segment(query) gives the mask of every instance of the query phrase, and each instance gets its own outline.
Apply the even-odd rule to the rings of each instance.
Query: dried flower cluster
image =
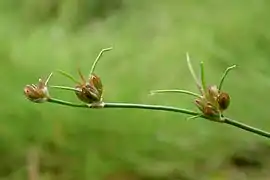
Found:
[[[224,80],[230,70],[236,67],[235,65],[228,68],[227,68],[222,77],[219,86],[215,85],[212,85],[207,87],[205,82],[204,71],[203,62],[201,62],[201,81],[199,81],[197,77],[191,64],[190,59],[188,53],[187,54],[187,61],[188,67],[192,75],[195,82],[200,93],[200,94],[195,93],[190,91],[178,89],[156,90],[151,91],[151,94],[162,93],[182,93],[194,96],[196,97],[195,102],[195,104],[202,113],[201,115],[194,116],[188,119],[199,117],[203,115],[209,117],[213,117],[210,119],[217,121],[222,121],[223,112],[227,109],[230,104],[230,98],[229,94],[221,90]]]
[[[27,98],[28,99],[33,102],[38,103],[42,103],[47,101],[50,96],[49,95],[48,87],[47,86],[48,82],[52,75],[52,72],[47,79],[45,81],[40,78],[38,83],[37,84],[27,85],[24,88],[24,93]]]
[[[216,85],[213,85],[208,87],[204,95],[200,96],[202,97],[195,100],[195,102],[196,106],[200,109],[203,114],[207,116],[220,116],[223,112],[223,111],[227,109],[230,103],[230,97],[228,93],[219,91]]]
[[[93,64],[88,78],[86,79],[82,74],[80,70],[78,70],[79,75],[81,79],[81,82],[77,80],[67,73],[59,70],[58,72],[74,81],[76,83],[75,87],[57,86],[51,86],[49,87],[55,88],[74,91],[78,99],[83,102],[89,104],[93,104],[102,103],[103,99],[103,86],[100,77],[95,74],[94,75],[94,70],[103,53],[112,49],[113,48],[106,48],[108,49],[103,49],[99,54]],[[27,85],[24,89],[24,93],[25,95],[30,101],[38,103],[42,103],[48,101],[50,98],[47,84],[52,74],[52,72],[45,82],[44,81],[40,79],[38,84],[37,85],[31,84],[33,85]]]

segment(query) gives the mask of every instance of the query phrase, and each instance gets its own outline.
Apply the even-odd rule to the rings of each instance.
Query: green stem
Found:
[[[49,98],[47,101],[51,103],[55,103],[56,104],[68,106],[73,107],[90,108],[89,107],[87,104],[76,104],[71,102],[65,101],[59,99],[53,98]]]
[[[158,105],[137,104],[131,103],[106,103],[104,102],[102,106],[104,107],[102,108],[119,108],[138,109],[142,109],[157,110],[166,111],[175,112],[192,115],[195,116],[200,115],[200,113],[184,109],[174,107]],[[58,104],[63,105],[74,107],[77,107],[88,108],[92,106],[85,104],[76,104],[58,99],[53,98],[49,98],[48,101],[49,102]],[[93,107],[95,107],[94,105]]]
[[[72,87],[62,86],[56,86],[52,85],[48,87],[53,88],[55,88],[65,90],[76,92],[81,92],[81,91],[77,89]]]
[[[49,81],[53,74],[53,72],[51,72],[45,81],[45,83],[43,84],[47,85]]]
[[[172,107],[168,106],[154,105],[141,104],[125,103],[102,103],[102,108],[119,108],[124,109],[122,108],[131,109],[144,109],[162,111],[173,112],[186,114],[194,116],[198,116],[201,114],[196,112],[180,108]],[[270,133],[256,128],[240,122],[224,117],[224,121],[221,122],[241,129],[255,134],[270,138]],[[69,102],[53,98],[49,98],[51,99],[48,99],[48,102],[74,107],[89,108],[101,107],[101,106],[93,106],[85,104],[76,104]],[[217,122],[220,122],[213,119],[211,117],[207,117],[203,115],[199,117]]]
[[[72,75],[66,72],[61,70],[57,70],[57,72],[68,78],[73,81],[73,82],[77,84],[81,84],[80,81],[76,80]]]
[[[200,93],[203,94],[203,91],[200,83],[197,77],[192,65],[190,60],[189,53],[186,53],[186,58],[189,70],[196,84],[198,89],[199,89]]]
[[[201,75],[201,81],[202,89],[205,95],[206,91],[206,84],[205,79],[204,66],[203,62],[200,63]]]
[[[243,123],[241,123],[237,121],[233,120],[229,118],[225,118],[224,120],[224,124],[225,123],[229,125],[231,125],[244,130],[255,134],[269,138],[270,138],[270,133],[266,131],[261,130]]]
[[[201,96],[199,94],[191,92],[191,91],[184,90],[174,89],[170,89],[166,90],[154,90],[150,91],[150,94],[153,95],[159,93],[181,93],[194,96],[194,97],[201,98]]]
[[[222,88],[222,86],[226,77],[231,70],[237,67],[235,66],[237,65],[233,65],[233,66],[228,67],[223,74],[221,78],[220,83],[218,87],[219,90],[223,89]]]
[[[97,57],[92,65],[89,76],[90,76],[94,73],[95,69],[95,68],[97,64],[104,52],[109,51],[113,49],[114,48],[110,47],[108,48],[102,49]]]
[[[168,106],[156,105],[139,104],[127,103],[104,103],[104,108],[119,108],[136,109],[145,109],[152,110],[165,111],[181,113],[196,116],[200,114],[201,113],[197,113],[197,112],[185,109]]]

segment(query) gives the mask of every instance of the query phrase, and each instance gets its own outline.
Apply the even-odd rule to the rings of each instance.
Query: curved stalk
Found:
[[[229,118],[225,117],[223,117],[223,121],[218,121],[214,118],[208,117],[196,112],[189,110],[175,107],[158,105],[139,104],[129,103],[110,103],[102,102],[99,104],[92,105],[90,104],[75,104],[70,102],[57,99],[53,98],[51,98],[47,101],[53,103],[72,107],[91,108],[106,108],[137,109],[152,110],[163,111],[180,113],[195,116],[199,116],[202,118],[210,120],[216,122],[224,123],[249,132],[262,136],[269,138],[270,138],[270,133],[266,131],[256,128]]]
[[[222,88],[222,86],[226,77],[231,70],[237,67],[235,66],[237,65],[233,65],[233,66],[228,67],[223,74],[220,81],[218,88],[220,91]]]
[[[97,64],[104,52],[109,51],[113,49],[111,46],[110,48],[106,48],[101,50],[99,54],[92,65],[89,75],[90,77],[94,72],[95,68]]]

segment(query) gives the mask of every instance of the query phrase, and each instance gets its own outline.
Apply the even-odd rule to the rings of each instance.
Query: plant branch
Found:
[[[137,109],[143,109],[156,110],[163,111],[176,112],[190,115],[197,116],[195,115],[200,115],[200,113],[193,111],[187,110],[185,109],[168,106],[156,105],[138,104],[130,103],[106,103],[101,102],[100,105],[101,106],[104,108],[118,108]],[[97,107],[97,102],[95,105],[91,106],[91,104],[76,104],[71,102],[65,101],[58,99],[53,98],[49,98],[48,101],[49,102],[58,104],[63,105],[74,107],[89,108],[93,108]]]
[[[154,95],[160,93],[180,93],[189,95],[193,96],[197,98],[201,98],[201,95],[200,95],[196,93],[191,92],[191,91],[176,89],[165,89],[163,90],[152,90],[150,91],[150,95]]]
[[[269,138],[270,138],[270,133],[266,131],[264,131],[260,129],[253,127],[243,123],[241,123],[237,121],[233,120],[229,118],[224,118],[224,123],[226,123],[227,124],[241,129],[255,134]]]
[[[60,86],[52,85],[48,87],[53,88],[54,88],[58,89],[71,91],[76,92],[81,92],[81,91],[77,89],[72,87],[62,86]]]
[[[134,109],[143,109],[154,110],[163,111],[174,112],[181,113],[189,115],[193,115],[194,116],[202,114],[194,111],[193,111],[185,109],[169,106],[155,105],[141,104],[125,103],[104,103],[104,108],[117,108]]]
[[[137,109],[144,109],[162,111],[173,112],[185,114],[199,117],[216,122],[224,123],[249,132],[269,138],[270,138],[270,133],[262,130],[237,121],[226,117],[222,118],[223,121],[217,121],[215,118],[206,116],[201,114],[194,111],[189,110],[170,106],[154,105],[141,104],[125,103],[106,103],[106,102],[94,105],[88,104],[75,104],[70,102],[57,99],[53,98],[49,98],[51,99],[48,99],[48,102],[74,107],[89,108],[106,108]]]
[[[59,99],[53,98],[48,98],[47,102],[48,100],[48,102],[57,104],[62,105],[73,107],[90,108],[89,107],[87,104],[76,104],[71,102],[65,101]]]

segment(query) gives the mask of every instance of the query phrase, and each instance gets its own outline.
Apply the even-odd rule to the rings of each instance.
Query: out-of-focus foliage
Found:
[[[8,11],[13,11],[15,7],[18,15],[22,17],[21,21],[22,20],[28,23],[36,23],[40,24],[45,23],[49,21],[59,21],[69,26],[75,27],[87,24],[96,19],[101,19],[107,17],[113,13],[120,10],[124,4],[123,0],[38,0],[40,1],[32,0],[12,0],[10,1],[3,1],[2,3],[3,9],[8,9]]]
[[[39,167],[38,173],[41,179],[74,180],[95,179],[121,180],[132,179],[149,180],[198,179],[202,180],[243,179],[269,179],[269,142],[263,138],[234,128],[199,119],[190,121],[184,119],[188,116],[172,113],[113,109],[93,110],[72,108],[47,104],[35,104],[28,101],[23,95],[23,87],[27,84],[36,83],[39,77],[47,77],[50,72],[57,69],[62,69],[76,75],[79,66],[86,75],[90,70],[90,66],[101,49],[112,46],[115,48],[104,55],[96,70],[104,85],[104,100],[109,101],[160,104],[196,109],[190,97],[179,95],[161,95],[148,97],[149,90],[167,88],[196,89],[186,64],[185,53],[189,52],[192,61],[197,71],[200,60],[205,62],[206,77],[209,84],[217,83],[223,72],[229,65],[236,64],[239,66],[225,80],[224,89],[231,94],[231,103],[226,115],[255,126],[270,130],[269,116],[270,62],[269,0],[237,0],[217,1],[211,0],[169,1],[159,0],[151,1],[135,0],[0,0],[0,78],[1,82],[0,131],[0,179],[19,180],[28,179],[28,166]],[[71,81],[55,73],[49,83],[55,85],[73,85]],[[53,96],[72,101],[77,101],[74,93],[51,90]],[[39,157],[38,166],[35,163],[36,152]]]

